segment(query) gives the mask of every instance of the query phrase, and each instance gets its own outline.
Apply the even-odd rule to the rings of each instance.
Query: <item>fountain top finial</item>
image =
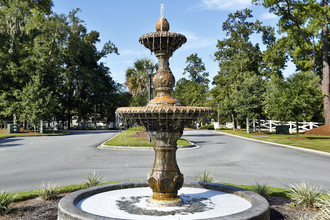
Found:
[[[161,2],[160,14],[161,16],[157,22],[156,25],[156,30],[157,32],[164,31],[168,32],[170,27],[169,24],[169,23],[165,17],[164,19],[164,4],[165,3]]]
[[[170,27],[169,23],[166,18],[162,17],[160,17],[156,24],[156,31],[159,32],[164,31],[168,32]]]

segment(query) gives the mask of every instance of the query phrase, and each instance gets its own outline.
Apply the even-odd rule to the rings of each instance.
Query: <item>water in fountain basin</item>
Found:
[[[148,205],[147,199],[151,196],[151,192],[150,188],[144,187],[143,188],[127,189],[111,191],[97,194],[80,201],[76,206],[80,209],[90,213],[106,217],[132,219],[173,219],[201,219],[210,218],[228,215],[246,210],[250,208],[251,204],[246,200],[234,195],[212,190],[197,188],[184,187],[179,191],[183,200],[183,205],[176,207],[157,207]]]

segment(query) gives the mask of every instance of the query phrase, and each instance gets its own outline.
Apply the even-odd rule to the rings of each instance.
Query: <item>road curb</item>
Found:
[[[287,148],[294,149],[311,153],[316,154],[322,155],[325,156],[330,157],[330,153],[316,150],[304,148],[288,145],[277,143],[260,140],[255,139],[241,136],[232,134],[230,134],[218,131],[213,131],[216,133],[222,134],[230,136],[253,141],[263,143],[274,145]]]

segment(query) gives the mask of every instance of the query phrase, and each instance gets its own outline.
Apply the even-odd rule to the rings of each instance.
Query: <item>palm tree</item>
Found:
[[[124,84],[128,87],[128,91],[134,96],[145,96],[148,92],[148,77],[146,73],[145,69],[147,65],[151,65],[155,70],[158,67],[150,60],[145,58],[143,59],[139,59],[134,63],[134,67],[128,68],[126,71],[126,80]]]

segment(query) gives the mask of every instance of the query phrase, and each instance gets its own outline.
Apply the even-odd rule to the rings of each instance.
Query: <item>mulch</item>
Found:
[[[289,140],[309,140],[309,138],[296,136],[294,137],[290,137]]]
[[[324,125],[319,127],[306,131],[305,134],[312,135],[326,136],[330,136],[330,125]]]
[[[137,132],[134,134],[129,137],[148,137],[148,133],[143,131],[144,132]]]
[[[34,134],[34,132],[29,130],[23,129],[25,128],[20,128],[20,133],[29,133]],[[0,129],[0,133],[8,133],[8,129]]]
[[[267,135],[267,133],[263,132],[257,132],[253,133],[253,135]]]
[[[144,131],[142,132],[137,132],[129,137],[135,137],[138,139],[136,140],[142,141],[146,141],[150,140],[148,138],[148,133]]]
[[[287,198],[281,197],[269,196],[265,196],[270,205],[270,220],[285,220],[308,219],[312,219],[317,215],[318,211],[315,209],[302,206],[293,206],[292,204],[292,200]]]
[[[0,129],[0,133],[8,133],[8,130],[6,129]]]
[[[62,194],[60,197],[54,200],[44,201],[37,198],[19,202],[15,203],[12,207],[10,213],[4,216],[0,216],[0,220],[14,219],[17,220],[40,220],[44,219],[51,220],[57,220],[57,209],[59,200],[66,194]],[[265,198],[267,199],[270,205],[270,220],[280,220],[284,219],[289,220],[294,220],[302,218],[305,219],[311,219],[317,214],[317,210],[304,207],[300,206],[291,206],[291,200],[283,197],[266,196]]]

